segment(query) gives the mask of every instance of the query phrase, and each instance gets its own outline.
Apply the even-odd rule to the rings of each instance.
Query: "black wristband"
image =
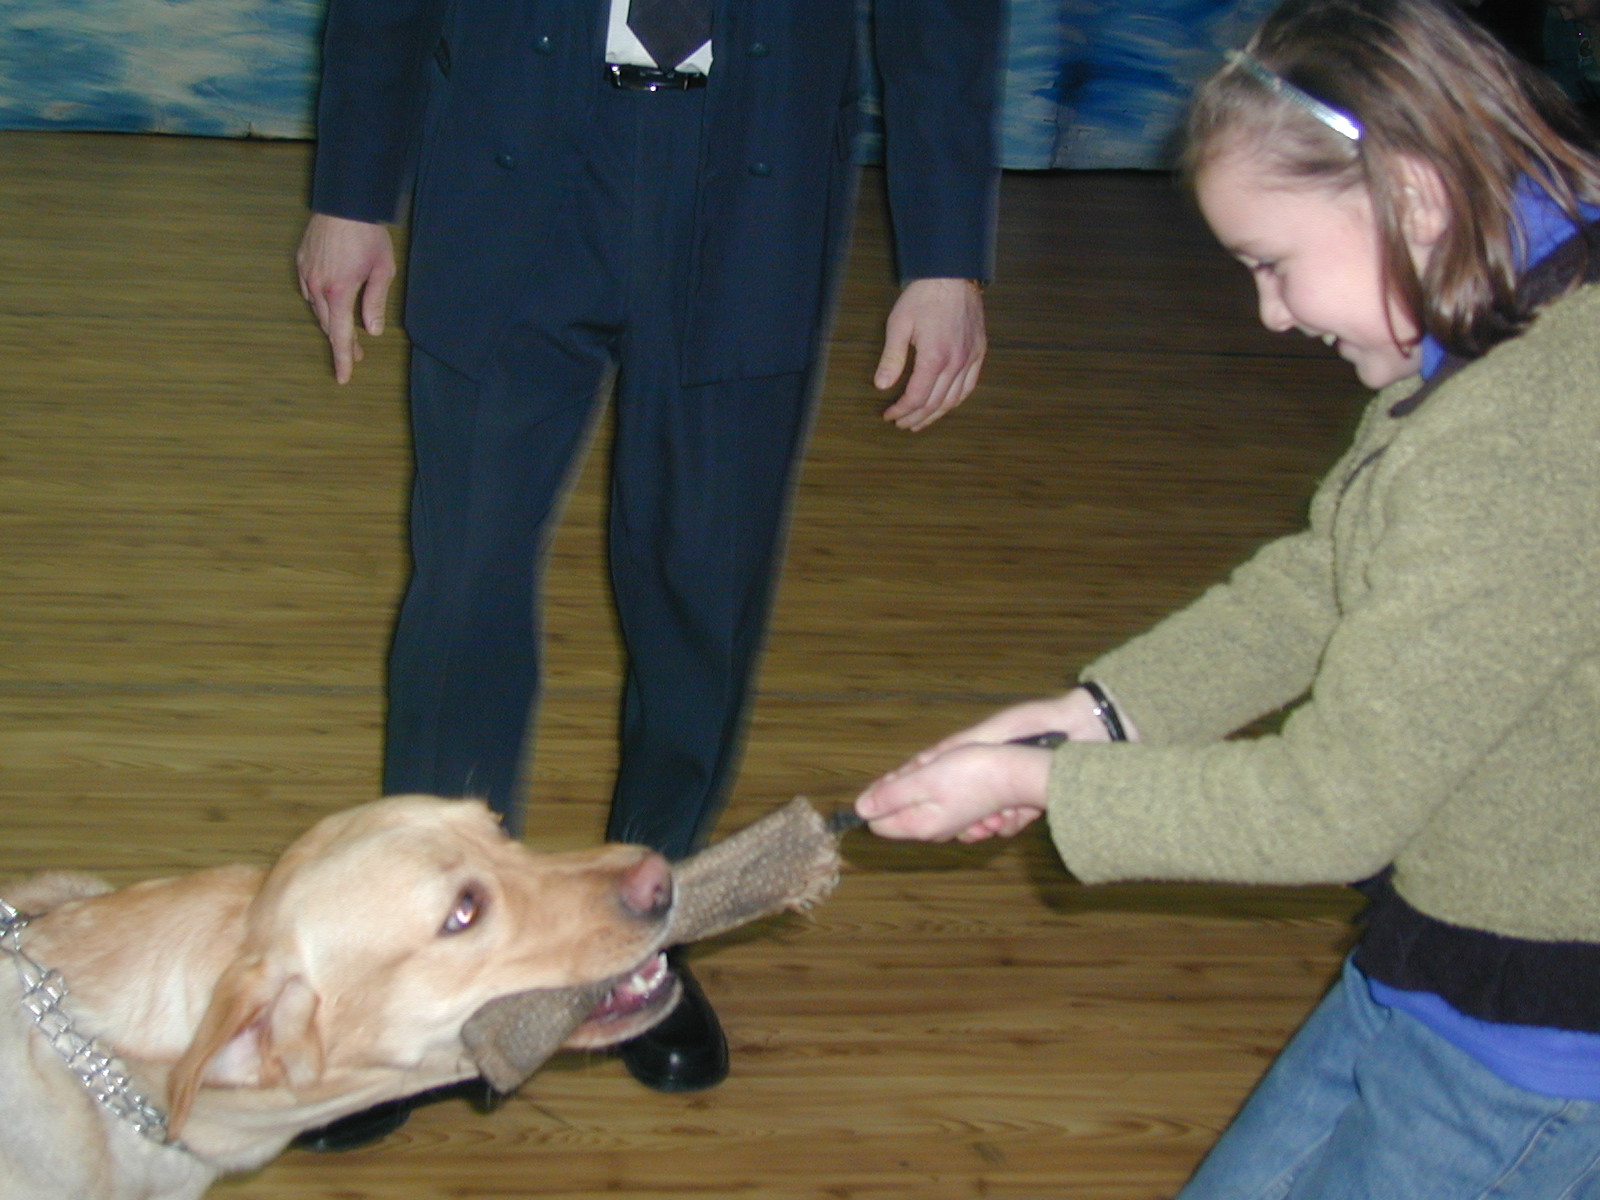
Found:
[[[1093,712],[1105,729],[1112,742],[1124,742],[1128,740],[1126,732],[1116,708],[1102,688],[1092,681],[1080,681],[1078,685],[1090,695],[1094,702]]]

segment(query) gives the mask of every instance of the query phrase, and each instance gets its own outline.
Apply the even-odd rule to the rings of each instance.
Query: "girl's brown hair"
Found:
[[[1533,315],[1532,302],[1518,300],[1519,244],[1515,194],[1526,179],[1538,184],[1575,224],[1581,224],[1580,203],[1600,203],[1600,159],[1575,109],[1548,79],[1516,59],[1450,0],[1285,0],[1254,35],[1246,52],[1290,85],[1355,119],[1362,131],[1358,141],[1333,130],[1236,62],[1201,85],[1191,109],[1182,168],[1190,183],[1217,154],[1240,146],[1260,155],[1286,178],[1342,189],[1363,186],[1372,198],[1386,283],[1418,324],[1450,351],[1471,357],[1526,326]],[[1404,238],[1405,188],[1403,157],[1430,165],[1442,183],[1449,222],[1419,276]]]

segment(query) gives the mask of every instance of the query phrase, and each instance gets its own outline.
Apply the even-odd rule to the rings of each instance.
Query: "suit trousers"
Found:
[[[606,837],[649,845],[674,859],[694,851],[714,820],[735,766],[749,688],[764,633],[792,481],[807,429],[815,371],[694,386],[680,383],[686,284],[691,275],[704,91],[647,93],[610,88],[597,67],[593,122],[561,227],[539,231],[546,253],[514,305],[517,316],[487,365],[468,374],[414,347],[411,392],[415,469],[411,511],[412,573],[397,619],[389,665],[384,790],[484,797],[519,835],[541,661],[537,592],[545,543],[614,367],[614,432],[606,523],[610,580],[626,658],[619,723],[620,758]]]

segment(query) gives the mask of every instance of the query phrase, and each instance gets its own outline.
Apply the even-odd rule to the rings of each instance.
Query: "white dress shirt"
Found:
[[[713,59],[713,44],[710,39],[680,64],[657,64],[626,23],[631,0],[610,0],[610,12],[606,52],[606,62],[651,67],[674,68],[686,72],[709,74]]]

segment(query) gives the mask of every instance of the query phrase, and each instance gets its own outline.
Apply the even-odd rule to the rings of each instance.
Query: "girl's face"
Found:
[[[1261,321],[1270,331],[1281,332],[1296,329],[1335,348],[1368,387],[1378,388],[1418,373],[1420,330],[1386,292],[1382,282],[1378,236],[1368,193],[1360,187],[1336,193],[1312,184],[1297,184],[1270,173],[1260,156],[1240,147],[1223,150],[1201,170],[1195,185],[1204,218],[1223,247],[1250,270],[1257,286]]]

